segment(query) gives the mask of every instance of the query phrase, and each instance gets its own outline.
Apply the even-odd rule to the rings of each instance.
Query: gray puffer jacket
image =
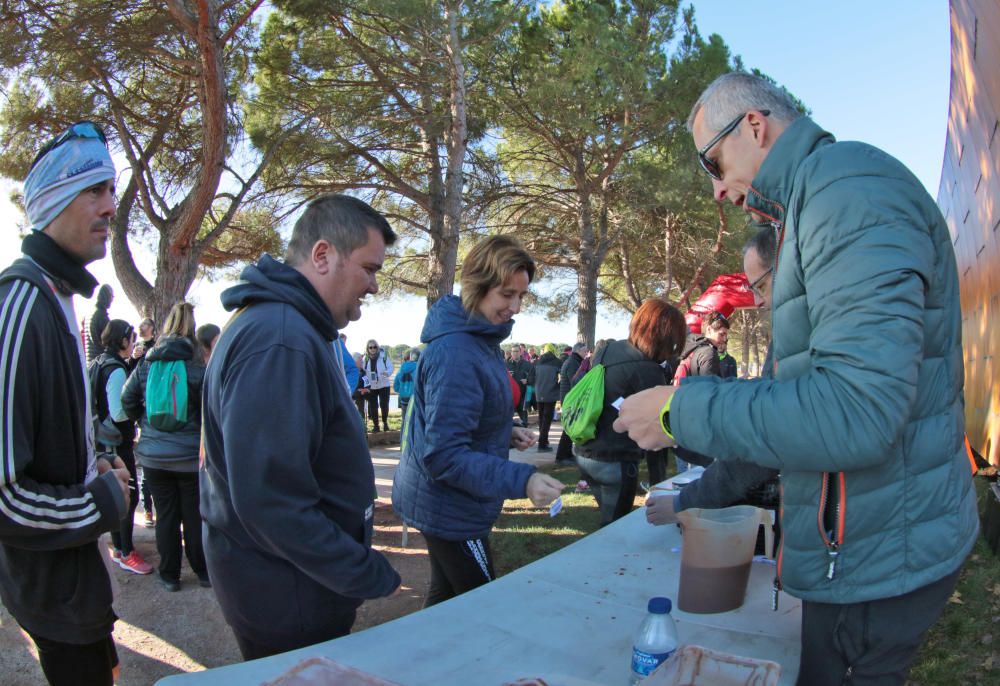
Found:
[[[772,222],[779,234],[772,298],[775,381],[722,382],[712,377],[693,378],[678,387],[668,417],[676,440],[685,447],[725,460],[745,458],[782,471],[783,542],[777,569],[785,590],[798,597],[826,603],[853,603],[901,595],[943,578],[961,565],[977,538],[978,520],[968,461],[964,453],[964,413],[961,315],[955,257],[945,220],[918,180],[900,163],[878,149],[856,142],[839,143],[806,117],[792,123],[776,141],[748,191],[747,207]]]
[[[198,471],[201,427],[201,394],[205,370],[200,354],[188,338],[177,336],[162,336],[127,380],[122,392],[122,406],[131,419],[140,421],[141,436],[135,450],[138,464],[143,467],[183,472],[194,472]],[[157,360],[184,360],[187,375],[188,391],[188,422],[176,432],[161,431],[150,425],[145,410],[145,397],[150,365]]]

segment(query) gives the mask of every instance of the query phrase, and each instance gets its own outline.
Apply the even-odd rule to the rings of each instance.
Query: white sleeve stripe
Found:
[[[2,350],[0,350],[0,387],[6,392],[0,400],[0,426],[3,454],[3,483],[9,483],[15,480],[16,476],[13,452],[13,403],[17,356],[11,352],[12,341],[19,352],[27,319],[34,301],[33,296],[24,312],[20,310],[26,294],[37,295],[37,288],[25,281],[16,281],[14,286],[8,294],[0,316],[0,335],[2,335]]]
[[[84,518],[71,521],[63,521],[55,522],[42,520],[30,519],[23,516],[18,512],[10,509],[4,499],[0,497],[0,510],[9,520],[22,525],[38,529],[62,530],[65,529],[76,529],[88,527],[100,520],[100,513],[96,511]]]
[[[89,505],[83,508],[63,509],[57,509],[38,507],[34,507],[30,503],[16,502],[16,495],[24,490],[15,485],[11,486],[0,486],[0,503],[12,508],[16,508],[26,515],[30,514],[47,518],[62,520],[76,519],[89,516],[94,513],[100,514],[94,503],[93,496],[88,493],[86,497]],[[71,502],[68,500],[56,502]],[[71,499],[77,501],[82,499]]]
[[[13,445],[14,430],[13,426],[16,373],[17,363],[29,316],[40,290],[28,281],[18,280],[5,300],[0,315],[0,334],[2,341],[0,348],[0,387],[6,391],[0,401],[0,447],[3,451],[3,477],[0,483],[0,511],[4,512],[14,521],[40,528],[61,528],[67,525],[45,521],[38,518],[61,520],[86,518],[88,524],[101,516],[91,493],[86,493],[82,496],[60,500],[48,495],[31,492],[18,485]],[[85,524],[69,522],[75,528]],[[40,506],[34,503],[57,506],[53,507]]]

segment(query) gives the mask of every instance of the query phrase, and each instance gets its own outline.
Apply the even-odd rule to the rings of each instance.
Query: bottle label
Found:
[[[637,648],[633,648],[632,663],[632,672],[637,675],[646,676],[650,674],[663,662],[670,658],[676,650],[663,653],[648,653]]]

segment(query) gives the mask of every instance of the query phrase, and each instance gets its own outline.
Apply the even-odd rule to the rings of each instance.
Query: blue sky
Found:
[[[701,34],[720,33],[735,54],[741,55],[747,68],[760,68],[805,102],[817,122],[842,140],[860,140],[876,145],[902,160],[936,198],[946,134],[950,68],[950,33],[948,0],[842,0],[834,3],[815,0],[776,0],[750,5],[724,0],[696,0],[693,5]],[[361,350],[366,339],[375,338],[384,344],[417,343],[424,316],[423,298],[408,297],[389,302],[371,301],[363,310],[363,318],[345,329],[351,350]],[[528,311],[517,316],[512,339],[537,344],[549,341],[572,341],[575,337],[575,319],[554,323]],[[224,324],[227,315],[218,303],[218,294],[225,285],[196,281],[188,298],[196,304],[197,322]],[[0,238],[0,264],[6,265],[20,253],[14,225],[22,219],[6,200],[11,185],[3,183],[0,187],[0,219],[9,228]],[[628,331],[626,317],[599,318],[597,336],[623,338]],[[101,282],[110,282],[120,292],[109,257],[90,268]],[[122,293],[111,307],[112,316],[136,321],[138,317]],[[77,298],[78,317],[90,312],[94,304]],[[151,280],[152,258],[147,256],[148,264],[139,264]]]

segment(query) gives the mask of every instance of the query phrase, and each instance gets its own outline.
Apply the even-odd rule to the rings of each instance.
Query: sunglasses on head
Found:
[[[717,323],[727,327],[729,326],[729,322],[727,318],[722,313],[716,312],[708,316],[706,323],[710,326],[717,324]]]
[[[704,146],[698,152],[698,156],[699,162],[703,170],[711,177],[716,180],[722,180],[721,170],[716,160],[709,158],[706,154],[724,138],[734,131],[742,120],[749,112],[744,112],[730,122],[721,130]],[[760,114],[767,117],[770,113],[769,110],[759,110]]]
[[[107,140],[103,131],[96,123],[84,120],[73,124],[64,131],[52,139],[38,152],[31,165],[31,169],[47,154],[70,140],[85,138],[100,140],[102,144],[107,145]]]

